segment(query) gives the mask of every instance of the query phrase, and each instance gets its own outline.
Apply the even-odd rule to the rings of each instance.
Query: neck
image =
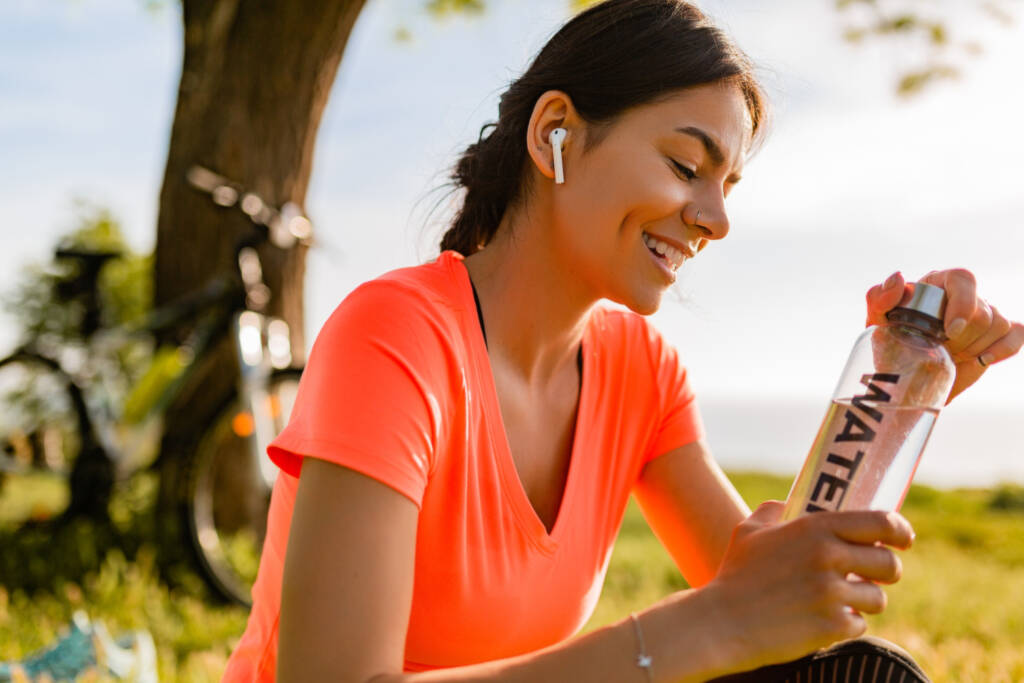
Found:
[[[509,230],[510,226],[502,225],[495,237],[484,249],[466,258],[465,263],[479,296],[487,333],[488,349],[492,362],[499,362],[530,383],[544,383],[575,364],[588,314],[598,298],[586,294],[569,265],[557,257],[543,240],[529,238],[530,234],[542,234],[537,230]]]

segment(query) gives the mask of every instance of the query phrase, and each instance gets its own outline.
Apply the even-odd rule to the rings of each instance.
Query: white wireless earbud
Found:
[[[566,139],[567,133],[566,129],[560,127],[553,129],[549,136],[550,141],[552,145],[556,184],[564,184],[564,174],[562,154],[562,142]]]

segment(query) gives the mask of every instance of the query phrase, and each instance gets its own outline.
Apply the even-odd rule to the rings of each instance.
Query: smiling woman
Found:
[[[389,272],[359,287],[337,307],[314,343],[289,425],[269,448],[279,468],[249,626],[228,665],[228,681],[608,681],[787,680],[791,678],[927,681],[913,661],[885,642],[850,639],[865,632],[864,614],[883,611],[886,596],[878,584],[898,581],[901,565],[890,547],[909,547],[913,531],[898,513],[831,511],[780,524],[781,503],[768,502],[751,514],[710,454],[686,366],[643,316],[657,310],[679,267],[730,230],[726,199],[764,130],[765,103],[748,60],[697,8],[681,0],[607,0],[581,13],[557,32],[501,99],[498,122],[487,125],[455,165],[452,179],[465,198],[434,262]],[[635,494],[650,525],[691,586],[619,622],[575,638],[595,606],[630,493]],[[962,387],[978,377],[966,354],[998,351],[1000,360],[1020,350],[1024,326],[998,326],[961,272],[946,283],[956,315],[970,321],[949,340],[965,356]],[[879,316],[899,303],[901,287],[872,289],[868,314]]]
[[[600,144],[586,145],[591,126],[570,95],[554,90],[541,94],[532,110],[527,130],[527,185],[535,189],[515,206],[510,206],[486,248],[465,253],[467,266],[484,299],[489,295],[489,273],[508,260],[508,250],[514,250],[532,272],[520,274],[520,288],[536,286],[559,292],[563,305],[584,311],[598,298],[607,298],[645,315],[656,310],[684,257],[692,258],[712,240],[724,239],[730,227],[724,201],[737,177],[753,133],[752,115],[739,89],[729,81],[690,86],[652,103],[626,108],[603,134]],[[542,181],[554,175],[547,138],[557,126],[569,131],[562,147],[568,180],[560,187]],[[553,281],[543,262],[554,259],[572,264],[571,277],[562,269]],[[678,133],[677,123],[686,122],[685,130],[699,133]],[[457,224],[445,238],[454,241]]]

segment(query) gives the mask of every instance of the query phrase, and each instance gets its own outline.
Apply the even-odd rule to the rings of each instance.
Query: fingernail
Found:
[[[979,357],[983,365],[987,366],[991,364],[994,360],[994,355],[991,353],[986,353]]]
[[[900,276],[900,271],[895,271],[883,284],[883,289],[888,290],[895,286],[899,280]]]
[[[965,320],[961,318],[957,318],[950,324],[949,329],[949,336],[955,337],[961,334],[965,329],[967,324]]]

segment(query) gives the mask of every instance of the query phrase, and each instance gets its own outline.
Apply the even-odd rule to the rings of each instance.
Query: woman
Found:
[[[685,368],[643,316],[656,310],[678,267],[730,231],[725,202],[764,126],[765,104],[748,60],[695,8],[679,0],[609,0],[578,15],[558,32],[501,99],[498,123],[459,159],[453,178],[467,193],[437,261],[387,274],[356,289],[335,311],[316,340],[290,423],[269,450],[283,471],[275,487],[252,616],[229,665],[227,680],[330,681],[693,681],[753,670],[747,680],[782,680],[798,671],[841,676],[840,662],[861,679],[927,680],[896,648],[861,641],[807,655],[865,631],[862,614],[882,611],[886,598],[878,585],[899,579],[900,562],[888,547],[908,548],[913,531],[900,515],[871,512],[824,513],[778,524],[779,502],[765,503],[752,514],[711,458]],[[596,604],[613,543],[630,493],[635,493],[652,527],[692,586],[618,623],[574,639]],[[1024,326],[1010,323],[975,294],[973,277],[966,271],[944,271],[925,278],[947,289],[949,346],[958,362],[957,395],[991,364],[1017,353],[1024,339]],[[878,321],[904,296],[904,281],[897,275],[868,291],[868,322]],[[625,306],[626,312],[598,304],[604,298]],[[798,664],[761,668],[804,657]]]

